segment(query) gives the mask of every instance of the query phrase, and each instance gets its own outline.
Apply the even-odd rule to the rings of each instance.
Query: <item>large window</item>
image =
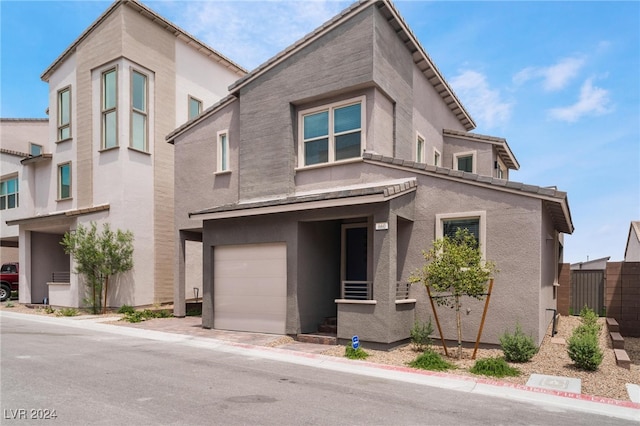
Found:
[[[57,102],[58,107],[57,112],[57,140],[60,141],[68,139],[71,137],[71,88],[67,87],[59,91]]]
[[[58,165],[58,199],[62,200],[71,198],[71,163],[66,163]]]
[[[362,153],[362,144],[363,100],[353,100],[300,112],[301,145],[300,150],[300,165],[305,166],[326,163],[360,157]]]
[[[229,165],[229,150],[228,129],[217,133],[217,172],[226,172],[230,170]]]
[[[194,118],[199,115],[202,111],[202,101],[199,100],[193,97],[189,96],[188,111],[188,119],[190,120]]]
[[[147,76],[136,71],[132,71],[131,82],[131,147],[138,150],[144,151],[148,151],[148,124],[148,101]]]
[[[453,155],[453,169],[471,173],[475,173],[475,151],[469,152],[457,153]]]
[[[17,177],[1,180],[0,183],[0,210],[12,209],[19,207],[19,182]]]
[[[486,254],[485,248],[486,234],[486,211],[476,211],[472,212],[457,213],[445,214],[436,214],[436,240],[445,236],[454,237],[458,229],[467,229],[476,238],[484,259]]]
[[[102,73],[101,80],[101,105],[102,149],[112,148],[118,145],[117,136],[117,72],[116,67]]]

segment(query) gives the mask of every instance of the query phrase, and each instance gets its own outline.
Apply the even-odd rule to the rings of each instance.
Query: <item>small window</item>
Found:
[[[132,71],[131,80],[131,147],[141,151],[148,151],[148,146],[147,142],[148,138],[148,103],[147,76],[137,71]]]
[[[362,143],[363,101],[354,102],[350,101],[300,112],[301,145],[300,150],[300,166],[307,166],[344,160],[360,157],[362,153]]]
[[[217,133],[217,172],[224,172],[229,171],[229,147],[228,132],[229,131],[225,130]]]
[[[60,141],[68,139],[71,137],[71,88],[67,87],[58,92],[58,111],[57,109],[58,121],[57,140]]]
[[[117,72],[115,67],[103,73],[101,77],[101,107],[102,145],[102,149],[108,149],[118,146],[117,135]]]
[[[441,154],[434,146],[433,153],[433,162],[434,166],[440,166],[441,164]]]
[[[189,96],[188,111],[188,119],[190,120],[194,118],[199,115],[202,111],[202,101],[199,100],[193,97]]]
[[[475,237],[484,258],[486,258],[485,244],[486,238],[486,212],[482,211],[474,212],[439,214],[436,215],[436,238],[438,239],[444,236],[453,237],[458,229],[467,229]]]
[[[417,135],[416,148],[416,161],[419,163],[425,163],[425,141],[423,137],[419,134]]]
[[[19,207],[19,182],[17,177],[13,178],[7,179],[0,181],[0,210],[4,210],[11,209]]]
[[[502,179],[507,179],[507,169],[504,165],[500,159],[499,159],[495,162],[496,176],[497,178]]]
[[[475,152],[467,152],[463,153],[458,153],[453,155],[453,169],[471,173],[475,173]]]
[[[43,150],[43,146],[38,144],[30,143],[30,155],[33,156],[37,156],[42,155]]]
[[[58,199],[62,200],[71,198],[71,163],[66,163],[58,165]]]

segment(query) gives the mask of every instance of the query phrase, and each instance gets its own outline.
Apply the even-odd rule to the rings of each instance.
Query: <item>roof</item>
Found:
[[[366,162],[397,168],[441,178],[502,191],[540,199],[544,204],[551,215],[554,225],[559,232],[570,234],[574,232],[568,201],[567,193],[551,187],[543,187],[481,175],[405,160],[365,152],[362,159]]]
[[[189,213],[190,218],[195,216],[201,220],[252,216],[265,214],[307,210],[330,207],[376,203],[390,200],[415,191],[417,187],[417,179],[413,178],[329,188],[301,192],[276,198],[257,200],[252,200],[220,206],[196,212]]]
[[[0,122],[41,122],[48,123],[49,119],[47,118],[0,118]]]
[[[640,244],[640,221],[631,221],[630,226],[627,242],[625,248],[624,259],[626,260],[629,249],[631,245],[631,241],[635,240]],[[635,238],[634,236],[635,233]]]
[[[308,45],[368,8],[373,6],[377,7],[413,56],[414,62],[423,73],[430,83],[462,125],[468,130],[475,128],[475,123],[442,75],[390,0],[365,0],[355,3],[327,22],[295,43],[279,53],[231,85],[228,91],[236,93],[242,88],[279,64]]]
[[[214,114],[221,109],[226,106],[232,103],[238,99],[237,97],[232,95],[228,95],[195,117],[185,123],[170,133],[166,137],[166,141],[171,144],[174,144],[175,139],[194,125],[204,120],[208,117]]]
[[[76,49],[85,39],[121,5],[125,5],[133,9],[153,22],[159,25],[185,43],[239,75],[244,75],[247,71],[242,67],[177,26],[164,18],[137,0],[116,0],[111,6],[96,19],[41,75],[42,81],[48,81],[51,75]]]
[[[473,133],[447,129],[443,129],[443,135],[476,141],[489,143],[495,146],[501,158],[505,163],[506,166],[510,169],[518,170],[520,167],[519,163],[515,157],[508,144],[506,139],[497,137],[484,135]]]
[[[11,220],[7,220],[6,224],[10,226],[17,225],[33,224],[39,222],[46,222],[55,219],[69,217],[74,217],[97,212],[110,210],[110,204],[104,204],[97,206],[70,210],[50,213],[28,217]]]
[[[611,256],[607,256],[605,257],[599,258],[597,259],[589,260],[582,262],[578,262],[570,264],[570,270],[590,269],[590,267],[599,266],[598,264],[602,263],[606,264],[609,260]]]
[[[0,148],[0,153],[24,158],[24,157],[28,157],[31,155],[30,154],[12,150],[7,149],[3,148]]]

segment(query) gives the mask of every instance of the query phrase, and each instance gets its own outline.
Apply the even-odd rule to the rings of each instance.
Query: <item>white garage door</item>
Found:
[[[214,248],[214,328],[218,329],[285,334],[286,306],[286,245],[282,243],[259,244],[228,246],[218,246]]]

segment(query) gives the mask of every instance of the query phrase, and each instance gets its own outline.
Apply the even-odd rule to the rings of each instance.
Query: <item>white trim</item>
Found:
[[[502,160],[498,155],[496,161],[498,166],[495,172],[495,177],[501,179],[507,180],[508,178],[508,169]],[[502,174],[502,176],[499,175]]]
[[[217,132],[216,137],[216,173],[221,173],[230,172],[231,170],[229,162],[229,130],[225,129]],[[223,146],[222,138],[224,137],[225,150],[223,153],[222,144]]]
[[[435,147],[433,147],[433,156],[432,154],[433,161],[433,165],[437,167],[442,167],[442,155],[440,151]],[[438,157],[438,161],[436,161],[436,154]]]
[[[477,163],[477,151],[473,150],[474,151],[468,151],[456,153],[453,154],[453,160],[452,169],[455,170],[459,170],[458,167],[458,160],[460,157],[464,157],[471,156],[472,158],[472,169],[471,173],[476,173]]]
[[[416,145],[416,162],[426,164],[426,141],[423,135],[416,131],[416,139],[415,137]]]
[[[457,219],[455,220],[466,219],[479,219],[479,244],[483,259],[486,259],[486,211],[469,211],[471,212],[446,213],[436,214],[435,229],[435,235],[436,239],[441,239],[443,236],[443,222],[446,220]]]
[[[355,304],[372,305],[376,305],[378,301],[374,300],[366,300],[346,299],[336,299],[333,301],[337,304]]]

